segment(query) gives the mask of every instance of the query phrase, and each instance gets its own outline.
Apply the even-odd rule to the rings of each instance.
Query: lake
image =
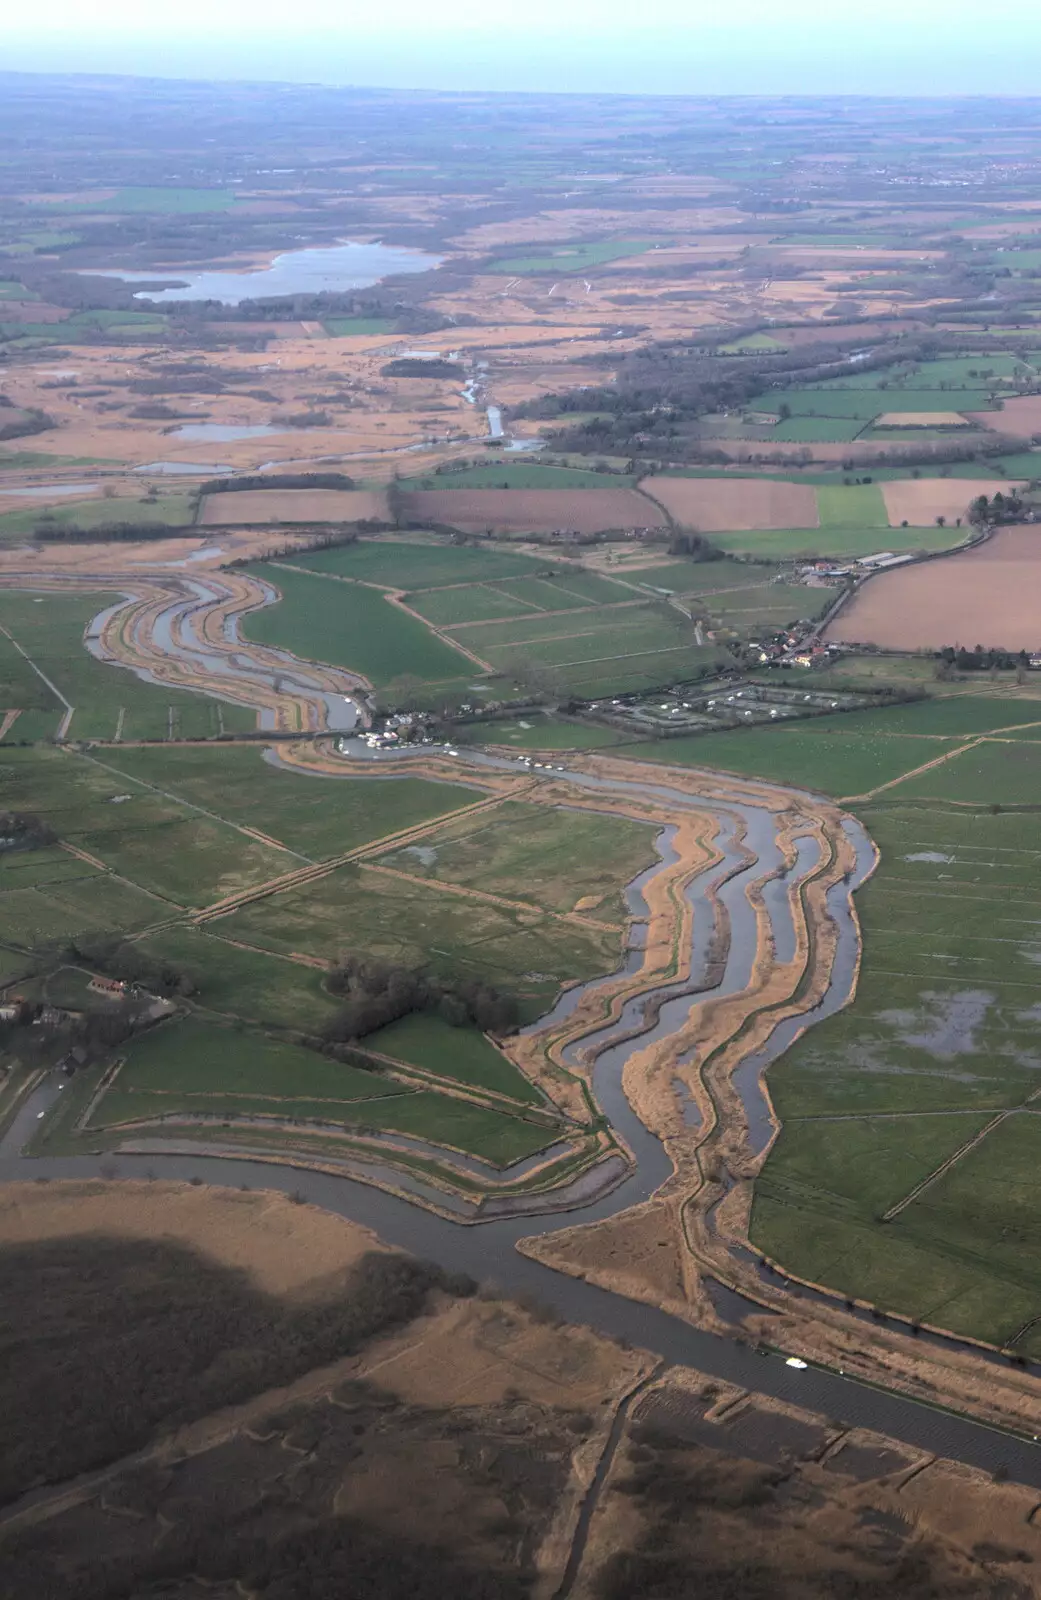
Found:
[[[346,242],[337,245],[296,250],[277,255],[267,267],[234,271],[185,271],[154,269],[146,272],[111,269],[83,269],[90,275],[116,278],[128,283],[173,281],[177,287],[135,292],[135,297],[155,302],[176,302],[210,300],[234,306],[248,299],[349,290],[370,286],[392,275],[429,271],[440,265],[443,258],[419,251],[375,243]]]

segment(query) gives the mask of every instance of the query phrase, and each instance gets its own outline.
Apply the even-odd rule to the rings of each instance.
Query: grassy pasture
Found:
[[[0,540],[21,540],[31,536],[40,525],[73,526],[93,529],[106,524],[123,522],[142,523],[151,526],[190,527],[194,521],[195,501],[186,494],[166,493],[153,503],[141,498],[124,496],[108,499],[99,496],[22,510],[0,513]]]
[[[432,1091],[413,1090],[378,1073],[331,1060],[285,1040],[193,1017],[170,1022],[133,1040],[114,1086],[105,1093],[88,1126],[90,1130],[110,1128],[129,1119],[206,1115],[231,1119],[256,1115],[355,1125],[361,1130],[382,1129],[453,1146],[500,1165],[530,1155],[552,1140],[553,1130]],[[410,1017],[372,1037],[373,1046],[461,1081],[498,1089],[530,1104],[540,1100],[521,1075],[479,1033],[448,1028],[436,1018]]]
[[[241,1020],[250,1026],[287,1028],[316,1034],[335,1014],[339,1003],[323,989],[323,970],[282,960],[264,951],[239,948],[217,934],[189,927],[170,927],[141,941],[141,948],[156,958],[169,961],[192,976],[196,985],[193,1004],[224,1017]],[[215,925],[234,937],[227,922]]]
[[[614,604],[633,597],[627,589],[595,573],[574,572],[567,569],[555,567],[547,570],[547,576],[510,580],[496,585],[497,591],[522,602],[539,612],[572,611],[579,608]]]
[[[77,312],[57,323],[4,323],[0,319],[0,338],[12,341],[39,340],[53,344],[74,344],[84,342],[96,342],[97,336],[102,334],[117,335],[132,333],[141,337],[161,334],[168,328],[168,319],[159,312],[103,310]]]
[[[512,618],[456,626],[456,635],[471,648],[483,655],[512,645],[529,646],[546,639],[558,640],[564,638],[597,634],[608,636],[615,630],[641,624],[648,618],[666,615],[662,602],[632,594],[626,598],[621,590],[619,598],[625,598],[624,605],[601,609],[591,606],[565,612],[527,612]]]
[[[861,813],[881,849],[881,865],[857,899],[865,941],[865,965],[854,1005],[804,1036],[772,1070],[769,1083],[784,1127],[757,1191],[753,1220],[754,1239],[795,1271],[906,1313],[993,1341],[1008,1339],[1039,1307],[1035,1224],[1038,1121],[1017,1111],[1037,1088],[1036,1016],[1041,999],[1039,916],[1041,912],[1041,854],[1031,816],[946,812],[906,805],[901,797]],[[1016,1112],[890,1223],[880,1214],[965,1143],[990,1116],[1005,1109]],[[906,1150],[909,1131],[925,1170],[895,1167]],[[921,1143],[926,1119],[936,1132]]]
[[[177,800],[140,787],[135,780],[94,761],[58,750],[35,749],[6,751],[0,763],[0,808],[39,814],[60,836],[154,896],[148,921],[159,921],[181,906],[203,905],[237,888],[290,871],[294,858],[241,834],[214,815],[203,815]],[[129,794],[129,800],[115,801],[115,796]]]
[[[364,1041],[365,1048],[460,1083],[506,1095],[523,1103],[542,1104],[542,1099],[538,1092],[493,1043],[475,1029],[452,1027],[433,1014],[413,1014],[368,1035]]]
[[[823,527],[814,529],[732,533],[713,535],[713,543],[728,553],[781,560],[805,557],[856,557],[887,551],[894,552],[947,550],[964,541],[964,531],[956,528],[919,527],[895,528],[874,524],[866,527]]]
[[[869,733],[970,736],[991,730],[999,731],[1034,722],[1039,725],[1027,737],[1041,739],[1041,698],[994,696],[958,693],[937,695],[923,701],[852,713],[842,725],[859,734]]]
[[[957,478],[976,479],[985,474],[1003,475],[1011,479],[1030,478],[1041,476],[1041,451],[1025,451],[996,457],[986,456],[974,461],[955,463],[944,469],[945,475]]]
[[[460,785],[435,783],[411,777],[320,779],[267,763],[260,748],[217,747],[210,749],[175,749],[141,748],[106,752],[108,767],[233,822],[253,828],[314,859],[327,858],[478,800],[480,793]]]
[[[984,806],[1005,804],[1036,807],[1041,795],[1041,744],[1026,740],[1011,741],[987,741],[964,750],[942,765],[909,780],[900,788],[900,800],[918,797]]]
[[[426,966],[446,978],[477,978],[519,994],[529,1016],[538,1015],[554,998],[562,982],[612,970],[617,963],[622,935],[559,921],[535,909],[503,907],[417,883],[410,865],[408,880],[350,865],[319,881],[243,908],[219,924],[222,934],[276,954],[299,952],[326,960],[343,951],[368,954],[413,967]]]
[[[990,391],[984,386],[950,388],[930,387],[923,383],[915,387],[894,386],[883,390],[861,387],[842,379],[815,387],[770,390],[747,403],[745,411],[776,412],[782,403],[788,406],[793,417],[846,418],[868,422],[881,412],[891,411],[924,412],[982,410],[988,407]]]
[[[99,458],[82,458],[28,450],[4,450],[0,447],[0,470],[14,470],[23,471],[28,469],[72,466],[83,467],[110,464]]]
[[[57,873],[50,865],[39,868],[39,882],[20,882],[20,873],[6,872],[0,877],[0,915],[5,939],[30,948],[41,943],[57,943],[79,933],[134,931],[148,926],[162,918],[163,904],[134,886],[105,876],[85,863],[78,863],[79,873]]]
[[[495,549],[460,547],[443,543],[423,543],[400,540],[363,540],[354,545],[335,547],[293,557],[293,564],[319,574],[326,573],[392,589],[418,590],[531,575],[546,570],[547,563],[536,558]]]
[[[256,728],[255,711],[175,688],[144,683],[128,670],[95,659],[83,645],[83,633],[92,618],[119,596],[108,594],[34,594],[24,591],[0,592],[0,623],[75,710],[68,729],[71,737],[112,739],[123,711],[123,738],[166,739],[172,718],[182,737],[205,737],[227,732]],[[7,744],[54,736],[66,709],[47,684],[4,635],[0,633],[0,710],[24,708],[7,736]]]
[[[591,662],[607,664],[621,658],[687,648],[695,650],[692,626],[677,614],[666,614],[638,607],[632,610],[601,614],[593,626],[585,626],[580,618],[569,619],[569,628],[555,637],[530,638],[512,645],[484,645],[484,655],[499,670],[514,672],[529,661],[548,667],[561,669],[565,683],[570,686],[572,681],[569,668]]]
[[[959,741],[888,736],[881,728],[862,733],[856,730],[862,714],[847,712],[786,725],[756,727],[669,739],[638,747],[640,759],[668,764],[715,767],[750,776],[758,776],[839,796],[862,793],[893,780],[957,746]]]
[[[501,587],[493,585],[468,584],[444,589],[408,594],[407,599],[408,606],[436,627],[449,627],[511,618],[532,617],[538,614],[528,605],[504,592]]]
[[[327,333],[332,337],[377,336],[392,333],[395,327],[394,321],[386,318],[343,317],[325,319],[323,325]]]
[[[153,1028],[133,1039],[125,1051],[126,1061],[117,1083],[123,1097],[131,1101],[133,1094],[170,1095],[170,1109],[186,1107],[188,1096],[198,1097],[194,1110],[206,1110],[206,1096],[251,1097],[259,1103],[271,1096],[267,1109],[277,1113],[286,1101],[346,1101],[405,1092],[402,1086],[373,1073],[337,1061],[288,1042],[244,1029],[220,1025],[197,1017],[185,1017]],[[106,1096],[106,1121],[111,1119]]]
[[[249,570],[275,585],[283,597],[274,605],[243,618],[243,635],[257,642],[286,649],[302,657],[344,667],[364,676],[377,687],[407,673],[427,682],[455,678],[466,665],[465,657],[373,590],[356,584],[345,584],[261,563]]]
[[[1041,1015],[1041,859],[1035,811],[1041,742],[1004,740],[1000,729],[1031,718],[1041,701],[968,693],[786,727],[762,728],[639,747],[641,758],[710,764],[839,794],[864,793],[993,729],[995,737],[856,806],[880,849],[880,864],[856,899],[865,942],[863,965],[854,1004],[805,1033],[770,1071],[770,1088],[783,1128],[756,1187],[751,1233],[755,1244],[797,1274],[895,1310],[991,1341],[1007,1340],[1041,1310],[1041,1235],[1036,1224],[1036,1174],[1041,1128],[1029,1098],[1038,1088],[1037,1016]],[[881,1218],[1002,1111],[1013,1114],[888,1223]],[[992,810],[1017,803],[1031,810]]]
[[[759,412],[777,414],[780,406],[787,405],[793,421],[796,417],[853,419],[865,424],[883,409],[876,394],[857,389],[836,387],[835,388],[771,389],[748,401],[743,409],[747,412]]]
[[[586,912],[599,920],[622,923],[626,913],[621,891],[624,884],[656,859],[653,847],[654,830],[645,823],[579,811],[558,811],[509,802],[484,816],[451,822],[425,838],[421,847],[395,851],[380,858],[381,863],[432,880],[462,885],[559,912],[572,912],[580,902],[594,901]]]
[[[663,648],[661,644],[649,650],[633,651],[601,659],[577,661],[555,675],[558,681],[563,679],[571,693],[584,698],[594,698],[610,694],[634,693],[697,677],[718,668],[722,655],[715,646],[697,647],[690,644],[675,648]]]
[[[769,334],[760,332],[720,346],[718,353],[732,355],[763,353],[778,353],[790,348],[780,340]]]
[[[804,416],[795,416],[780,422],[767,434],[761,436],[765,443],[778,442],[782,443],[851,442],[857,438],[865,426],[868,419],[839,416]]]
[[[874,526],[888,529],[888,517],[882,493],[877,484],[839,485],[816,488],[820,528],[830,530],[856,530]]]

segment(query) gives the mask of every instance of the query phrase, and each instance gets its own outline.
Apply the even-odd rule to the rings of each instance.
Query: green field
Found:
[[[234,747],[206,748],[144,748],[106,751],[104,759],[110,770],[277,840],[292,850],[316,860],[335,856],[481,799],[480,791],[449,783],[435,783],[407,776],[319,778],[268,763],[261,749]]]
[[[256,727],[256,711],[179,689],[141,682],[131,671],[98,660],[83,646],[84,631],[95,615],[120,597],[111,593],[34,595],[27,591],[0,592],[0,625],[12,638],[0,633],[0,712],[17,708],[22,711],[5,738],[7,745],[55,735],[67,709],[50,684],[75,708],[67,729],[70,737],[113,739],[122,713],[123,739],[166,739],[172,726],[180,737],[213,737],[221,732],[250,731]],[[31,660],[19,653],[12,639]]]
[[[373,686],[384,686],[405,674],[430,682],[457,678],[467,667],[466,657],[432,634],[424,625],[391,605],[384,597],[370,588],[325,579],[317,572],[312,575],[260,563],[249,570],[276,586],[282,598],[274,605],[243,618],[243,635],[257,642],[289,650],[303,658],[341,666],[364,676]]]
[[[641,758],[709,765],[845,796],[876,794],[851,804],[880,848],[879,866],[856,898],[863,938],[863,962],[854,1004],[804,1033],[770,1070],[769,1085],[782,1129],[756,1185],[751,1226],[753,1245],[799,1276],[914,1318],[999,1344],[1014,1338],[1041,1310],[1041,1230],[1036,1221],[1036,1179],[1041,1127],[1032,1097],[1038,1090],[1037,1018],[1041,1015],[1041,856],[1036,823],[1041,762],[1041,697],[971,692],[785,726],[751,729],[635,747]],[[1041,1340],[1030,1330],[1019,1346],[1027,1353],[1041,1352]],[[950,1170],[916,1191],[953,1156]]]
[[[29,450],[9,449],[0,448],[0,470],[24,470],[28,469],[72,466],[77,467],[89,467],[111,464],[107,461],[97,458],[79,458]]]
[[[833,530],[861,529],[872,526],[888,530],[888,515],[882,493],[876,483],[858,485],[817,487],[816,492],[820,525],[822,529]]]
[[[715,767],[745,775],[763,777],[803,788],[841,795],[858,794],[896,778],[942,752],[945,747],[934,741],[889,738],[883,734],[859,735],[849,727],[855,714],[843,714],[785,726],[742,729],[675,738],[639,747],[640,759],[670,764]]]
[[[5,751],[0,761],[0,808],[40,815],[59,835],[153,896],[148,922],[158,922],[184,906],[204,905],[250,883],[265,881],[302,864],[301,859],[244,834],[212,812],[204,813],[175,798],[137,785],[134,780],[96,759],[68,752],[41,748]]]
[[[311,1127],[334,1124],[363,1133],[381,1129],[449,1146],[501,1166],[527,1156],[551,1142],[557,1131],[551,1124],[529,1124],[512,1115],[389,1078],[373,1062],[373,1071],[346,1065],[289,1042],[191,1016],[168,1022],[132,1040],[116,1080],[94,1107],[85,1128],[86,1143],[92,1144],[91,1134],[131,1121],[150,1120],[168,1137],[188,1132],[193,1115],[240,1125],[248,1138],[258,1116],[297,1124],[280,1135],[288,1148]],[[482,1077],[493,1076],[492,1059],[501,1064],[499,1089],[531,1104],[540,1098],[479,1033],[449,1029],[434,1018],[414,1016],[374,1037],[380,1048],[393,1046],[402,1061],[432,1053],[429,1069],[478,1087]],[[445,1034],[460,1034],[454,1049]]]
[[[519,275],[532,274],[565,274],[592,268],[618,259],[642,254],[655,248],[653,241],[625,240],[570,244],[536,255],[512,257],[494,260],[486,270],[499,274]]]
[[[537,615],[531,606],[514,597],[498,585],[483,585],[474,583],[412,593],[407,596],[408,606],[436,627],[443,628],[501,619],[531,617]],[[460,638],[466,641],[465,633]]]
[[[466,629],[465,640],[498,670],[514,675],[529,663],[562,670],[565,684],[572,682],[565,669],[591,662],[606,663],[631,657],[688,648],[695,650],[692,626],[679,614],[651,604],[612,611],[593,611],[560,619],[554,629],[549,619],[534,619],[534,623],[485,624]],[[507,639],[496,643],[496,629],[507,635]],[[652,681],[666,681],[669,675]]]
[[[168,319],[157,311],[113,310],[93,310],[75,313],[57,323],[4,323],[0,318],[0,338],[11,341],[38,340],[53,344],[75,344],[79,342],[96,342],[97,336],[104,333],[133,333],[141,336],[160,335],[168,328]]]
[[[1040,724],[1028,740],[986,742],[965,750],[946,763],[902,784],[900,790],[900,800],[918,797],[978,805],[1036,806],[1041,804],[1041,742]]]
[[[356,577],[366,584],[409,583],[408,606],[506,677],[499,694],[534,671],[550,671],[555,687],[581,695],[648,687],[691,676],[716,659],[716,650],[693,645],[694,626],[678,613],[624,581],[566,563],[511,556],[497,550],[367,540],[359,545],[317,552],[300,560],[312,573]],[[409,617],[392,610],[386,623],[387,602],[367,588],[313,580],[279,566],[265,571],[293,603],[287,616],[285,601],[246,620],[250,636],[362,672],[379,687],[405,674],[440,684],[440,694],[466,693],[465,657],[447,666],[448,646]],[[773,591],[758,571],[741,619],[751,627],[782,613],[804,611],[807,598]],[[731,564],[670,563],[669,575],[679,573],[691,590],[724,586],[731,575],[751,576]]]
[[[417,590],[515,577],[544,571],[549,563],[525,555],[484,548],[461,547],[443,543],[424,543],[401,540],[361,540],[357,544],[329,548],[293,558],[293,565],[318,573],[329,573],[392,589]]]
[[[955,463],[944,469],[944,474],[957,478],[978,479],[984,475],[1006,476],[1012,479],[1022,478],[1030,479],[1041,475],[1041,451],[1005,454],[999,457],[985,456],[973,461]]]
[[[451,1027],[435,1014],[413,1014],[367,1036],[364,1042],[365,1048],[436,1075],[513,1098],[523,1103],[542,1104],[542,1097],[501,1051],[476,1029]]]
[[[1033,357],[1022,358],[1004,351],[974,353],[962,356],[948,356],[919,363],[907,363],[850,374],[835,381],[844,388],[869,389],[880,393],[886,402],[890,396],[901,396],[905,389],[917,390],[949,389],[954,400],[962,387],[976,390],[997,380],[1027,371],[1033,364]],[[995,382],[994,386],[1001,393],[1004,385]]]
[[[1029,271],[1034,272],[1041,267],[1041,249],[1033,248],[1014,248],[1004,250],[996,254],[995,260],[998,265],[1009,268],[1012,272]]]
[[[197,1096],[196,1109],[206,1110],[206,1096],[247,1097],[259,1103],[270,1097],[269,1111],[295,1114],[284,1102],[361,1100],[405,1092],[403,1087],[387,1079],[282,1040],[242,1028],[224,1026],[188,1016],[148,1030],[130,1043],[117,1081],[121,1097],[130,1101],[134,1095],[171,1095],[171,1108],[186,1106]],[[106,1121],[113,1120],[106,1095]]]
[[[99,496],[72,502],[66,500],[58,504],[42,505],[28,510],[0,513],[0,540],[21,540],[32,536],[39,526],[75,526],[92,529],[108,524],[124,522],[141,523],[153,526],[186,527],[194,522],[195,504],[192,496],[176,493],[164,493],[155,501],[124,496],[109,499]]]
[[[857,438],[866,425],[866,419],[823,415],[817,416],[801,415],[780,422],[766,435],[762,436],[767,444],[774,443],[851,442]]]
[[[790,348],[777,338],[764,332],[754,334],[747,335],[740,339],[720,346],[719,350],[721,354],[733,355],[763,353],[779,353]]]
[[[221,935],[278,955],[302,954],[327,960],[340,951],[372,956],[409,967],[428,967],[436,976],[451,980],[476,979],[519,995],[526,1018],[538,1015],[553,1000],[562,982],[610,971],[617,964],[622,933],[563,922],[528,905],[502,906],[416,882],[412,865],[403,866],[407,879],[358,866],[346,866],[328,877],[247,906],[216,924]]]
[[[893,528],[873,524],[867,527],[825,527],[801,530],[774,530],[713,534],[712,543],[731,554],[781,560],[806,557],[850,558],[888,551],[893,553],[942,550],[963,542],[966,533],[958,528],[917,527]]]
[[[456,884],[559,912],[572,912],[580,902],[592,901],[585,914],[608,923],[622,924],[626,914],[620,887],[655,861],[652,827],[626,819],[576,811],[555,811],[508,801],[484,818],[464,818],[424,837],[422,845],[388,853],[379,862],[430,880]]]
[[[334,1018],[339,1004],[324,988],[324,971],[280,959],[264,951],[239,948],[219,935],[230,930],[226,921],[215,924],[216,933],[188,927],[171,927],[142,940],[142,951],[191,975],[195,985],[192,1003],[221,1017],[242,1021],[251,1027],[288,1028],[315,1035]]]
[[[942,389],[938,387],[891,387],[884,390],[857,386],[842,379],[817,388],[812,387],[770,390],[746,402],[745,411],[777,412],[780,405],[787,405],[793,417],[856,419],[865,424],[879,414],[891,411],[917,412],[968,411],[987,410],[990,405],[990,391],[982,386]]]
[[[392,319],[358,317],[327,318],[323,323],[326,332],[332,337],[377,336],[392,333],[396,324]]]
[[[771,1071],[769,1084],[784,1128],[757,1188],[751,1232],[757,1245],[798,1273],[920,1319],[1001,1344],[1041,1310],[1041,1244],[1035,1224],[1039,1122],[1026,1106],[1037,1087],[1034,1017],[1041,1005],[1041,860],[1032,816],[963,812],[906,805],[904,786],[860,813],[882,851],[880,867],[858,898],[866,958],[854,1006],[810,1031]],[[997,1114],[1015,1112],[889,1222],[881,1218]]]

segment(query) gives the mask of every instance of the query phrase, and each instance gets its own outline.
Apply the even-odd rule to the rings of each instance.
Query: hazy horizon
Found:
[[[17,71],[327,83],[400,89],[657,94],[841,95],[936,97],[970,94],[1032,97],[1036,94],[1035,45],[1041,37],[1037,12],[1022,0],[999,0],[984,13],[962,1],[949,6],[923,0],[913,9],[884,0],[868,15],[835,18],[812,0],[798,0],[780,18],[775,7],[753,0],[736,20],[673,0],[649,0],[636,27],[618,0],[569,8],[565,25],[550,0],[532,0],[520,20],[491,15],[474,0],[446,0],[437,29],[419,0],[385,0],[378,25],[347,26],[330,0],[300,0],[289,32],[283,10],[269,1],[223,0],[215,28],[212,7],[190,0],[177,7],[177,30],[142,25],[140,11],[126,0],[101,0],[87,12],[80,0],[45,0],[5,43],[3,68]]]

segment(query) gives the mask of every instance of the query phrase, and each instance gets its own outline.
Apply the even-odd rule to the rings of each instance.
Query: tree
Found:
[[[978,528],[984,526],[988,520],[990,509],[988,498],[984,493],[972,500],[968,512],[969,521],[972,526]]]

